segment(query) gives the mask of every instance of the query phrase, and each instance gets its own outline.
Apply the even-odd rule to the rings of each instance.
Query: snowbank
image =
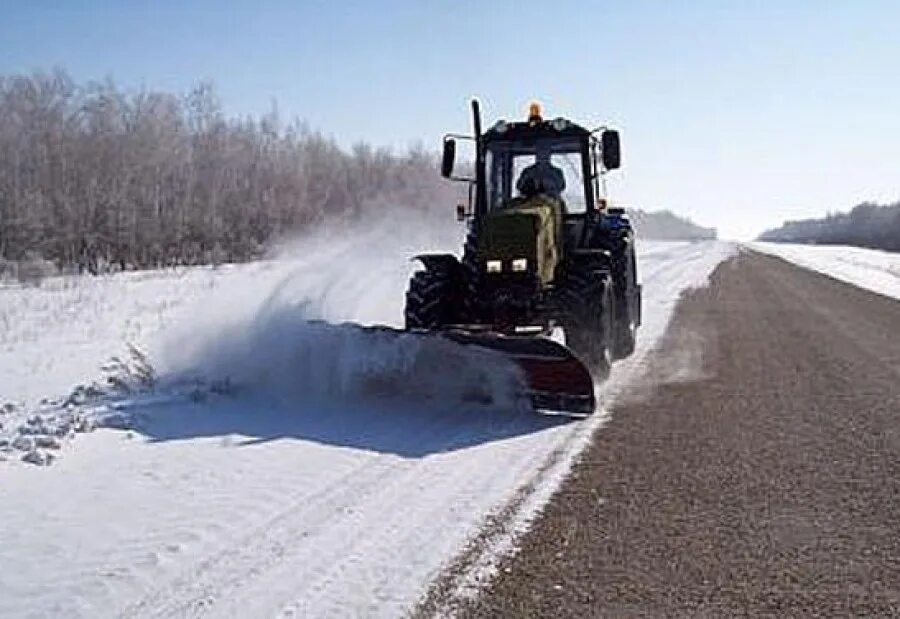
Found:
[[[844,246],[807,245],[755,242],[747,245],[752,249],[765,253],[777,256],[801,266],[880,294],[900,299],[900,254],[878,250]]]

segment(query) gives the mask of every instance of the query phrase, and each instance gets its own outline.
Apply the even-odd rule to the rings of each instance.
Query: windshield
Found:
[[[537,176],[551,176],[553,182],[539,183],[541,192],[559,195],[564,202],[568,213],[584,213],[587,205],[580,143],[576,140],[541,140],[530,143],[496,142],[487,146],[488,201],[490,210],[501,208],[513,197],[526,195],[533,185],[525,180]]]

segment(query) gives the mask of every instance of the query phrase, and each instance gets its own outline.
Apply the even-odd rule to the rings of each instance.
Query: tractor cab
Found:
[[[542,203],[550,205],[559,219],[564,243],[570,246],[578,246],[586,215],[605,210],[603,174],[620,166],[619,132],[603,128],[592,131],[561,117],[545,121],[539,104],[532,103],[526,120],[520,122],[498,121],[476,139],[476,166],[484,178],[471,179],[476,190],[474,210],[470,201],[469,208],[461,211],[473,215],[479,221],[494,212],[527,205],[539,197]],[[444,140],[444,176],[451,177],[457,139],[465,136],[447,135]]]
[[[540,106],[533,104],[523,122],[499,121],[483,132],[479,102],[472,100],[473,135],[445,135],[443,145],[442,176],[468,183],[469,202],[456,207],[459,221],[468,223],[468,234],[460,255],[439,253],[415,256],[423,267],[411,277],[404,311],[405,327],[412,332],[436,332],[458,343],[486,348],[508,356],[520,365],[536,408],[583,413],[594,411],[593,378],[606,376],[612,361],[632,354],[640,318],[641,288],[637,281],[633,230],[622,209],[606,208],[604,174],[620,166],[619,133],[602,127],[592,131],[563,118],[544,120]],[[465,140],[474,145],[474,164],[465,167],[475,174],[453,174],[457,142]],[[561,330],[565,336],[565,347],[549,337]]]
[[[592,139],[589,133],[563,119],[558,119],[550,123],[538,120],[526,123],[509,123],[499,120],[484,136],[488,211],[504,208],[515,198],[526,199],[539,194],[558,199],[566,213],[583,213],[593,206],[593,183],[595,164],[591,157],[590,143]]]

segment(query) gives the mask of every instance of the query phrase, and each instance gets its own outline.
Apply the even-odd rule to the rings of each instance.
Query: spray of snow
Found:
[[[379,220],[322,232],[284,244],[271,260],[278,276],[236,289],[220,289],[176,327],[158,355],[164,380],[214,383],[234,392],[247,391],[285,402],[315,403],[366,400],[376,397],[475,403],[509,407],[523,390],[517,368],[496,353],[470,346],[463,346],[435,336],[425,337],[395,330],[401,324],[405,290],[410,273],[416,267],[409,258],[424,251],[456,251],[460,245],[459,230],[449,225],[438,231],[413,211],[388,212]]]

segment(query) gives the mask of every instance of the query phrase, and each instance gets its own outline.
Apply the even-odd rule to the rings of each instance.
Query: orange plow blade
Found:
[[[596,407],[593,378],[585,365],[566,347],[544,336],[510,336],[494,333],[474,333],[462,331],[446,331],[440,335],[460,344],[477,346],[502,353],[521,368],[528,383],[529,394],[535,409],[570,413],[580,415],[588,415],[594,412]]]

